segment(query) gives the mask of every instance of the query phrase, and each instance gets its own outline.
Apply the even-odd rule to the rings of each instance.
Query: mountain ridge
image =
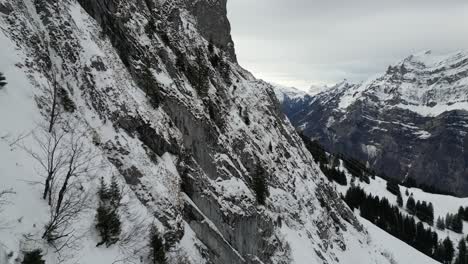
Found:
[[[300,99],[288,100],[283,105],[283,109],[293,124],[308,136],[318,140],[330,151],[342,153],[369,162],[371,166],[393,178],[402,181],[408,176],[420,182],[462,195],[468,194],[468,183],[465,176],[468,170],[468,155],[465,150],[468,145],[466,132],[468,104],[468,52],[458,52],[443,56],[434,55],[426,51],[408,57],[393,65],[389,66],[386,72],[359,84],[351,84],[344,82],[314,97],[309,97],[305,100]]]
[[[203,0],[194,1],[132,0],[121,1],[105,0],[91,1],[87,0],[43,1],[24,0],[15,2],[1,1],[1,43],[9,58],[0,62],[9,83],[0,93],[0,112],[0,122],[5,126],[0,143],[1,170],[5,174],[4,187],[15,191],[0,216],[13,225],[11,229],[0,229],[1,245],[0,255],[12,255],[5,262],[21,261],[26,253],[36,249],[42,250],[46,263],[112,263],[116,261],[152,263],[148,246],[151,227],[155,226],[161,234],[169,263],[308,263],[312,260],[321,263],[339,263],[351,256],[363,263],[391,263],[368,240],[368,235],[349,209],[327,182],[288,120],[283,115],[271,85],[258,80],[236,63],[234,50],[225,13],[227,1]],[[40,170],[40,162],[27,153],[41,153],[41,139],[48,142],[55,133],[63,134],[68,144],[61,145],[65,154],[75,143],[78,132],[81,147],[94,154],[87,161],[96,169],[70,179],[79,192],[89,195],[86,210],[66,225],[73,228],[67,237],[79,237],[72,246],[62,239],[50,241],[42,239],[43,229],[49,222],[54,203],[42,199],[44,172]],[[101,238],[95,227],[96,210],[99,203],[97,195],[100,178],[109,183],[114,175],[122,189],[124,206],[117,212],[123,228],[120,240],[108,248],[96,247]],[[254,183],[259,176],[263,179],[269,194],[264,205],[259,203]],[[205,28],[207,21],[218,21],[219,27]]]

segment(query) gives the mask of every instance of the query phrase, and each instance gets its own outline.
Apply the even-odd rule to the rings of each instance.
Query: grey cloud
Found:
[[[468,1],[415,0],[411,1],[403,0],[382,1],[371,0],[335,1],[288,0],[230,0],[228,4],[229,16],[232,26],[234,39],[240,63],[257,75],[269,81],[306,88],[315,83],[331,83],[340,81],[345,78],[358,81],[385,70],[386,66],[418,51],[429,49],[442,53],[468,48]]]

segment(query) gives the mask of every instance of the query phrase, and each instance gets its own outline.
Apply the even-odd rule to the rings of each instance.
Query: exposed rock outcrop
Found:
[[[347,253],[345,244],[352,243],[357,255],[369,263],[384,258],[364,242],[366,237],[357,220],[327,183],[292,127],[284,116],[269,84],[259,81],[237,64],[226,13],[226,1],[202,0],[195,1],[133,0],[45,0],[41,1],[25,0],[8,4],[12,11],[3,17],[4,33],[25,56],[21,66],[29,78],[38,102],[46,95],[48,84],[57,81],[67,93],[76,107],[76,111],[64,113],[64,119],[80,121],[80,128],[94,134],[88,140],[116,174],[123,179],[131,192],[128,196],[134,207],[140,206],[149,218],[146,222],[156,222],[164,235],[166,246],[170,249],[169,260],[176,264],[179,251],[192,254],[185,261],[192,263],[302,263],[300,249],[306,248],[311,261],[338,264]],[[252,180],[260,168],[271,191],[265,206],[257,205]],[[130,247],[124,257],[146,258],[142,252]],[[46,108],[41,108],[42,115],[46,116]]]

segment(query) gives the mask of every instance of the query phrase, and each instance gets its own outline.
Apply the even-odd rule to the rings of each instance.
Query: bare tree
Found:
[[[85,145],[85,134],[81,133],[77,134],[74,129],[71,129],[64,144],[64,151],[59,153],[64,156],[60,159],[60,165],[51,180],[49,190],[50,218],[48,223],[45,228],[42,238],[53,244],[59,239],[73,237],[74,230],[70,230],[70,226],[79,216],[82,211],[88,208],[88,195],[85,191],[82,183],[92,172],[96,168],[91,164],[96,155]],[[62,149],[60,143],[58,149]]]
[[[71,244],[79,238],[73,228],[73,224],[80,216],[83,211],[89,208],[88,200],[90,194],[85,189],[83,183],[88,180],[94,173],[98,167],[95,162],[97,155],[87,144],[87,133],[78,131],[78,123],[70,123],[61,122],[54,125],[49,134],[49,124],[40,126],[38,130],[33,133],[34,145],[38,147],[34,149],[23,147],[39,165],[40,173],[45,179],[41,182],[45,186],[41,197],[47,200],[50,207],[49,220],[46,225],[42,236],[48,243],[55,247],[58,252],[65,247],[71,247]]]
[[[39,148],[39,151],[35,152],[28,148],[24,148],[39,164],[44,174],[45,174],[44,187],[42,198],[46,200],[48,196],[48,204],[51,205],[51,187],[58,173],[63,169],[66,164],[66,156],[67,152],[64,145],[66,133],[62,130],[53,129],[51,133],[46,133],[44,128],[33,133],[33,137]]]

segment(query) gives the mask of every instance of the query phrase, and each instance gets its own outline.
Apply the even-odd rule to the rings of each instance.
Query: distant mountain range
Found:
[[[389,177],[403,181],[408,178],[413,178],[416,182],[461,195],[468,195],[468,52],[464,51],[446,55],[435,55],[430,50],[406,58],[394,65],[389,66],[385,73],[361,83],[355,84],[344,81],[315,95],[277,87],[276,92],[283,108],[293,125],[309,137],[316,139],[328,150],[345,154],[365,162],[379,172]]]

